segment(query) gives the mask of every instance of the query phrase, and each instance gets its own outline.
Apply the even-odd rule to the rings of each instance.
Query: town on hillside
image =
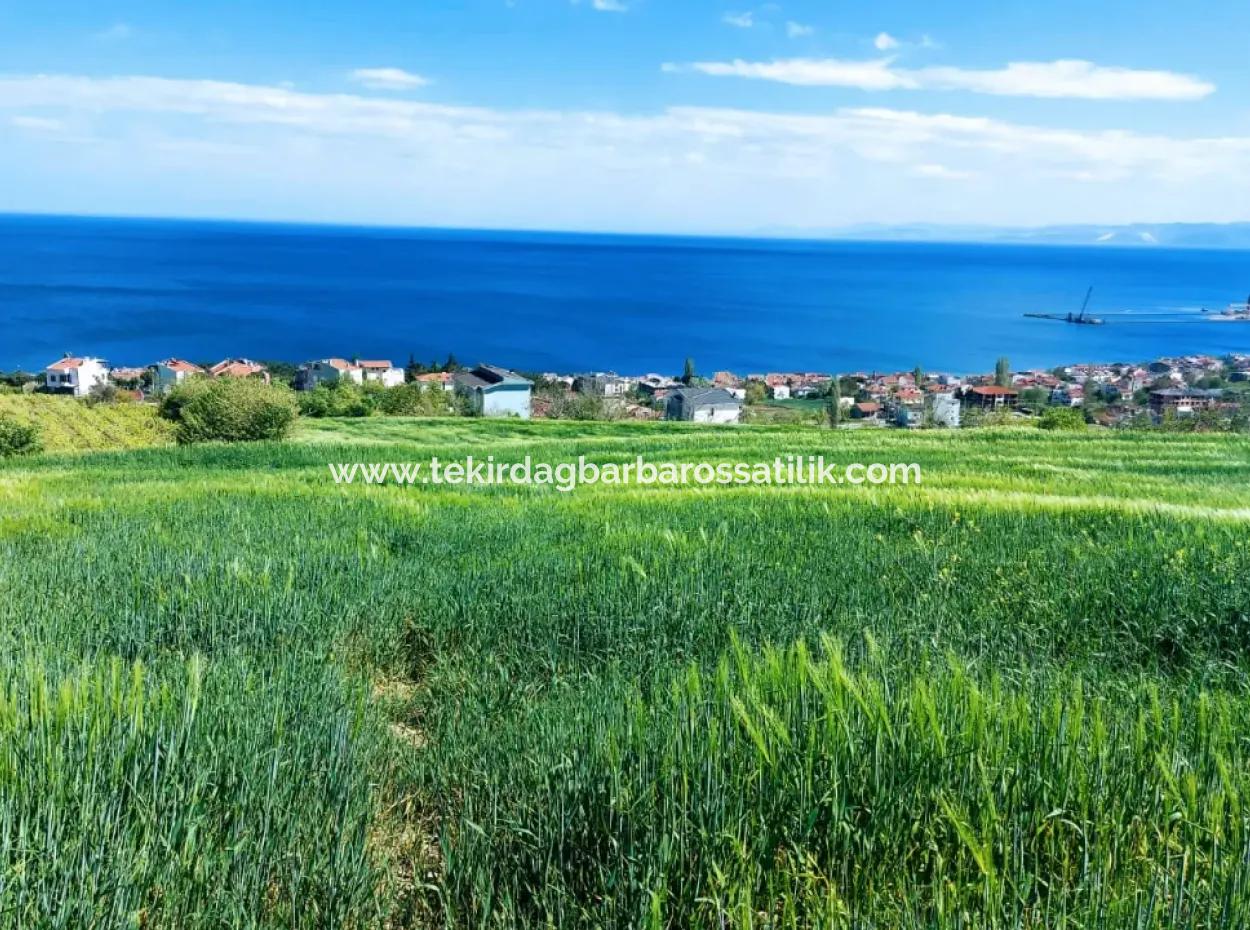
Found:
[[[1073,364],[1048,369],[1012,370],[1007,358],[1000,358],[992,373],[962,375],[923,371],[834,373],[813,371],[699,374],[689,359],[680,375],[536,372],[522,373],[495,365],[462,366],[450,355],[445,363],[395,365],[387,359],[323,358],[298,364],[230,358],[209,365],[172,357],[141,367],[113,367],[99,357],[68,355],[49,363],[41,374],[14,372],[2,377],[12,389],[66,394],[90,400],[158,401],[187,380],[201,378],[251,378],[287,386],[301,394],[301,409],[307,416],[362,415],[373,411],[366,399],[399,389],[432,399],[426,407],[380,406],[384,412],[456,412],[468,415],[566,419],[662,419],[708,423],[815,421],[845,427],[955,428],[1033,418],[1110,427],[1190,422],[1195,428],[1241,426],[1250,408],[1250,352],[1224,356],[1190,355],[1129,364]]]

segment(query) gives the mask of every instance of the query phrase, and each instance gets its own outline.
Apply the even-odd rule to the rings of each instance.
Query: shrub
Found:
[[[1071,407],[1057,407],[1047,409],[1040,417],[1037,424],[1039,428],[1050,430],[1081,431],[1087,427],[1083,412]]]
[[[619,419],[621,404],[613,404],[604,398],[596,395],[558,391],[548,394],[549,403],[545,417],[551,419],[578,420],[585,421]]]
[[[121,393],[113,383],[109,382],[101,382],[93,386],[88,393],[86,401],[89,405],[93,405],[102,403],[106,404],[118,402]]]
[[[453,412],[449,395],[441,386],[427,387],[419,382],[413,382],[385,390],[377,396],[376,409],[381,413],[391,416],[442,416]]]
[[[37,427],[33,425],[23,424],[7,418],[0,418],[0,458],[36,453],[42,449],[42,445]]]
[[[282,385],[269,385],[255,379],[222,378],[191,380],[175,388],[161,403],[161,415],[175,423],[175,438],[182,444],[210,441],[249,441],[277,439],[287,435],[299,412],[292,390]]]
[[[327,384],[320,384],[311,391],[301,392],[298,397],[299,410],[302,415],[315,418],[330,417],[367,417],[373,412],[374,394],[365,392],[361,387],[349,382],[340,381]]]

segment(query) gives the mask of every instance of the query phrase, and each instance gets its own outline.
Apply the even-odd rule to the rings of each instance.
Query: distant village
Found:
[[[689,359],[681,376],[650,373],[623,376],[614,372],[519,372],[495,365],[461,366],[452,358],[442,365],[341,358],[313,359],[297,366],[230,357],[210,366],[172,357],[144,367],[112,367],[98,357],[67,355],[48,364],[41,375],[13,373],[4,379],[23,390],[62,393],[88,399],[123,392],[128,400],[157,400],[191,378],[253,378],[285,384],[300,392],[334,391],[346,388],[379,391],[401,388],[446,392],[449,403],[472,415],[596,419],[662,419],[724,424],[808,417],[847,427],[951,428],[1048,415],[1046,411],[1067,410],[1087,422],[1105,426],[1142,425],[1192,417],[1244,416],[1250,396],[1250,353],[1225,356],[1189,355],[1133,364],[1079,364],[1015,372],[1002,357],[992,373],[964,376],[923,371],[830,373],[809,371],[699,374]]]

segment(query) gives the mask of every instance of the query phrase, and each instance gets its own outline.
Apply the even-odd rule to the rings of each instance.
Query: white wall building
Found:
[[[385,387],[395,387],[403,384],[405,380],[404,369],[393,366],[389,360],[360,360],[355,363],[361,372],[364,381],[381,383]]]
[[[327,384],[343,381],[359,384],[363,384],[363,373],[361,369],[345,359],[339,358],[327,358],[305,363],[300,367],[296,380],[296,387],[301,390],[311,390],[321,384]]]
[[[153,376],[153,393],[160,395],[166,394],[175,387],[194,375],[205,375],[205,370],[199,366],[184,360],[170,357],[156,364]]]
[[[360,385],[366,382],[377,382],[388,388],[403,385],[405,378],[403,369],[393,366],[389,360],[348,361],[342,358],[328,358],[308,362],[301,366],[296,379],[296,388],[309,391],[319,385],[345,381]]]
[[[476,414],[483,416],[513,416],[528,420],[531,415],[532,383],[514,372],[493,366],[481,365],[468,372],[460,372],[455,375],[454,382],[457,394],[468,397]]]
[[[707,423],[731,424],[740,422],[742,402],[723,388],[681,388],[670,393],[667,398],[665,418],[669,420],[680,420]]]
[[[67,356],[47,366],[45,370],[47,389],[54,391],[72,394],[79,397],[86,396],[95,386],[108,384],[108,367],[100,358]]]

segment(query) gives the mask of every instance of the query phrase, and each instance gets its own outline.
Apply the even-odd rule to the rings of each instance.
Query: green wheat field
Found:
[[[1247,928],[1250,909],[1250,440],[1230,436],[980,430],[956,433],[368,419],[306,424],[290,443],[52,454],[0,464],[0,928],[932,928]],[[740,462],[808,452],[843,462],[919,462],[923,486],[794,488],[490,488],[334,486],[326,463],[408,461],[472,454],[506,458]],[[100,423],[129,437],[144,426]]]

